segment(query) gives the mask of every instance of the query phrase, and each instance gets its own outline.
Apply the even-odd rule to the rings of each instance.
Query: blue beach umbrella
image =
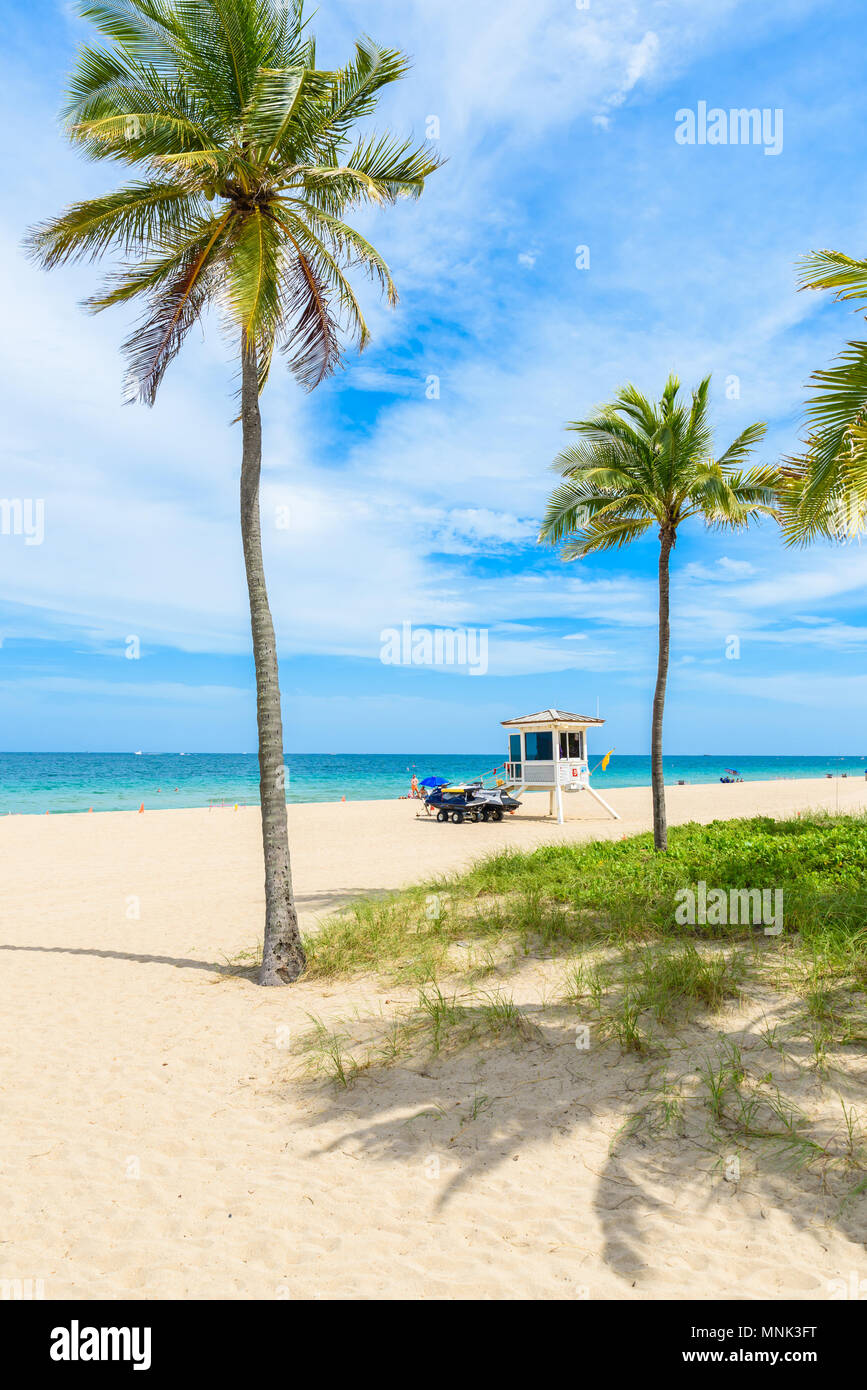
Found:
[[[428,777],[419,784],[422,787],[435,788],[444,786],[448,784],[446,779],[435,777]]]

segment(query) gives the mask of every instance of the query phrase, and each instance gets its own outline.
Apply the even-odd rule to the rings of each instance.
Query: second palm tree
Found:
[[[671,375],[658,403],[653,403],[629,384],[591,418],[568,425],[580,441],[562,452],[552,466],[564,480],[550,497],[539,540],[562,547],[562,559],[571,560],[632,543],[655,525],[658,529],[658,656],[651,729],[651,764],[655,850],[667,850],[667,828],[662,755],[663,721],[670,648],[669,563],[681,523],[696,516],[711,528],[742,528],[761,515],[774,515],[776,470],[766,466],[743,471],[751,450],[764,434],[766,425],[756,422],[743,431],[722,455],[713,459],[713,433],[709,417],[709,377],[701,381],[688,403],[681,398],[679,380]]]

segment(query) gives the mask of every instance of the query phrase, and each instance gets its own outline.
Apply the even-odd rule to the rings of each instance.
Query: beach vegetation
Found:
[[[470,1120],[496,1143],[495,1108],[509,1133],[521,1130],[512,1099],[521,1094],[521,1114],[532,1113],[531,1090],[542,1077],[578,1090],[612,1121],[610,1154],[621,1161],[632,1144],[691,1145],[697,1165],[727,1184],[759,1170],[834,1197],[839,1218],[867,1191],[865,1118],[854,1088],[867,1028],[867,816],[813,813],[776,820],[765,816],[672,827],[667,855],[656,854],[652,834],[500,852],[451,877],[357,903],[321,923],[306,939],[308,982],[381,981],[385,1004],[314,1024],[296,1043],[306,1081],[335,1096],[362,1084],[370,1107],[378,1074],[400,1070],[407,1099],[416,1095],[410,1079],[421,1075],[426,1087],[452,1079],[452,1103],[437,1116],[456,1125],[452,1145]],[[736,890],[769,884],[784,894],[783,930],[778,934],[742,921],[687,925],[677,919],[677,892],[702,879]],[[563,1091],[554,1090],[548,1124],[563,1133]],[[431,895],[449,902],[448,913],[429,914]],[[459,1077],[472,1081],[473,1091],[460,1098]]]
[[[627,949],[655,943],[681,946],[680,956],[652,970],[647,980],[664,972],[688,994],[712,996],[728,980],[700,956],[699,946],[712,942],[738,944],[774,963],[774,969],[817,1008],[819,995],[829,1001],[841,984],[863,989],[867,984],[867,816],[833,816],[820,812],[779,819],[764,816],[672,827],[667,856],[655,855],[652,834],[644,833],[621,839],[545,845],[527,853],[505,849],[450,878],[420,885],[380,899],[361,899],[323,922],[305,940],[310,978],[328,978],[366,971],[413,983],[438,977],[449,967],[490,971],[497,962],[538,953],[558,954],[590,946]],[[777,937],[742,921],[686,925],[677,921],[679,893],[703,880],[726,892],[768,887],[783,893],[783,930]],[[425,908],[432,892],[449,899],[449,912],[430,918]],[[598,974],[579,962],[575,979],[598,984]]]

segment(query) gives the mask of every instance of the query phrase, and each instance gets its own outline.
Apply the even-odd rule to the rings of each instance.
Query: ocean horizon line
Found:
[[[0,749],[0,757],[43,756],[65,756],[122,757],[126,756],[257,757],[257,751],[241,750],[204,750],[130,749],[116,750],[94,749],[6,749]],[[413,751],[401,750],[394,752],[374,750],[364,752],[344,750],[332,751],[313,750],[309,751],[284,751],[284,757],[330,757],[424,758],[461,757],[484,758],[501,755],[475,751],[465,752],[453,750],[440,751],[432,750]],[[744,760],[752,758],[775,759],[802,757],[809,759],[860,759],[867,762],[867,753],[861,755],[851,752],[820,753],[805,755],[789,753],[762,753],[726,752],[717,750],[712,752],[690,752],[664,753],[664,759],[681,758],[740,758]],[[631,751],[619,752],[615,750],[611,758],[650,758],[650,751],[640,752]],[[588,758],[605,755],[606,750],[599,749],[588,753]]]
[[[0,815],[136,810],[163,807],[186,808],[259,804],[259,766],[256,754],[161,752],[19,752],[0,753]],[[492,781],[502,776],[506,755],[504,749],[498,753],[284,754],[286,802],[294,803],[394,800],[409,795],[413,773],[420,782],[431,775],[451,782]],[[827,754],[799,755],[701,754],[665,754],[662,767],[667,784],[706,785],[732,780],[769,781],[820,778],[861,778],[867,770],[867,755]],[[603,748],[588,754],[592,780],[601,789],[650,785],[651,755],[613,753],[604,771],[600,766],[607,751]]]

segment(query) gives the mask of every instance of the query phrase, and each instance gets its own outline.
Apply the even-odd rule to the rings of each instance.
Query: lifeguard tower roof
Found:
[[[502,727],[524,727],[536,724],[541,725],[556,724],[560,725],[571,724],[583,726],[602,725],[605,721],[600,718],[572,713],[550,708],[524,717],[501,721]]]

